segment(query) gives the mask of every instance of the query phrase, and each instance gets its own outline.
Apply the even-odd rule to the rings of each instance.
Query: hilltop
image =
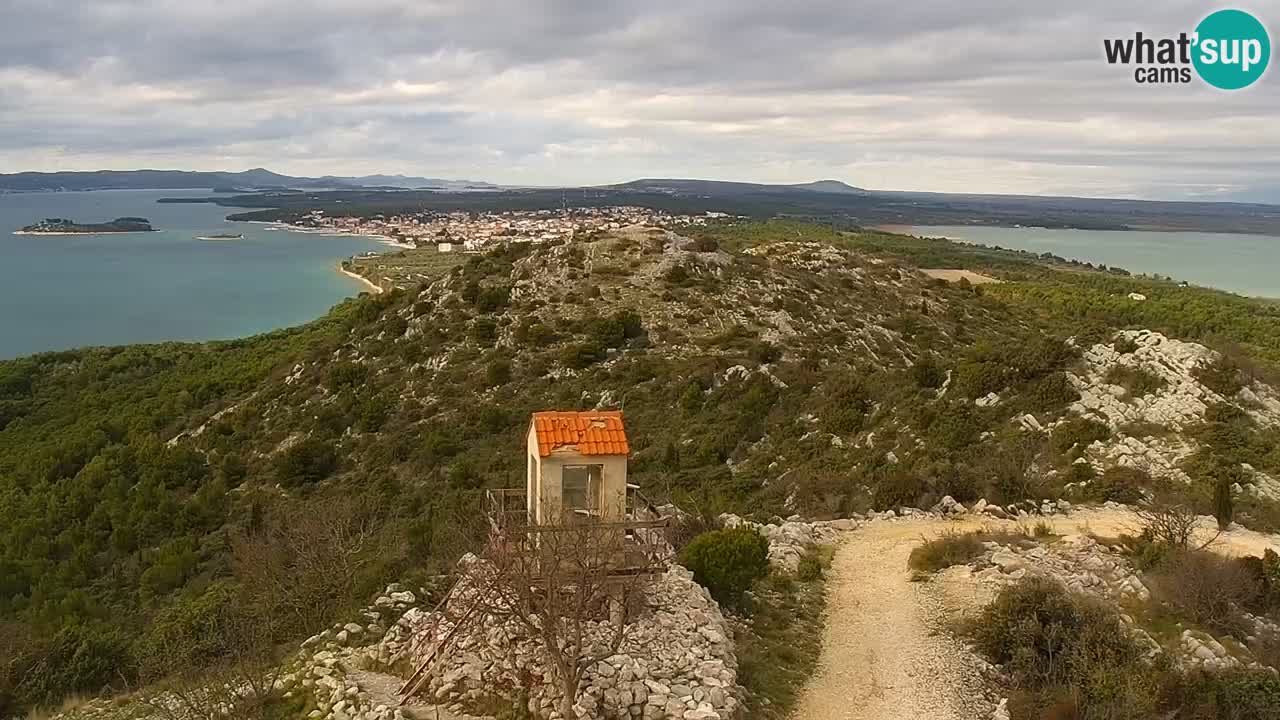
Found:
[[[203,625],[233,610],[273,621],[252,639],[257,646],[290,642],[327,627],[389,582],[427,578],[452,564],[447,541],[458,513],[473,512],[476,488],[524,484],[523,426],[534,409],[621,408],[632,440],[631,477],[648,495],[704,514],[828,518],[982,500],[996,514],[1039,509],[1044,502],[1127,502],[1167,480],[1195,489],[1206,508],[1215,482],[1225,476],[1237,487],[1238,521],[1264,530],[1280,527],[1275,478],[1280,477],[1280,405],[1270,379],[1280,351],[1280,314],[1274,306],[1219,293],[942,241],[794,223],[734,221],[678,233],[658,228],[630,228],[564,244],[506,246],[452,268],[440,266],[426,282],[348,301],[313,325],[235,342],[101,348],[39,355],[0,364],[0,640],[16,648],[0,674],[0,710],[145,682],[233,656],[244,649],[200,640]],[[920,269],[972,269],[1001,282],[979,286],[931,278]]]

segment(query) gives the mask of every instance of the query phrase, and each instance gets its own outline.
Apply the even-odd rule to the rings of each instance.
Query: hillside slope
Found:
[[[310,327],[232,343],[148,346],[53,353],[0,364],[0,653],[0,700],[11,708],[56,701],[64,694],[130,686],[240,653],[246,638],[206,631],[227,615],[255,624],[249,644],[258,649],[313,633],[390,581],[429,573],[447,563],[457,519],[475,513],[476,489],[524,482],[523,426],[533,410],[614,407],[624,410],[632,443],[631,478],[647,495],[711,515],[720,511],[820,517],[982,498],[1001,506],[1064,496],[1074,500],[1132,499],[1170,475],[1205,501],[1221,477],[1239,486],[1241,520],[1263,526],[1278,524],[1268,478],[1280,476],[1280,438],[1265,359],[1280,348],[1280,322],[1274,310],[1226,296],[1131,278],[1047,267],[1026,257],[874,233],[845,234],[798,223],[730,223],[687,238],[659,229],[630,229],[569,244],[508,247],[471,260],[422,286],[350,301]],[[1005,282],[978,288],[931,279],[915,266],[976,268]],[[1218,351],[1174,344],[1173,337],[1231,340]],[[1152,298],[1141,307],[1114,300],[1134,288]]]

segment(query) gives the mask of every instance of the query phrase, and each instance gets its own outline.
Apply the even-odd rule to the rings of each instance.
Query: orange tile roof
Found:
[[[573,446],[583,455],[626,455],[630,453],[621,411],[587,411],[583,412],[545,411],[533,413],[533,426],[536,433],[540,456],[544,458],[560,447]]]

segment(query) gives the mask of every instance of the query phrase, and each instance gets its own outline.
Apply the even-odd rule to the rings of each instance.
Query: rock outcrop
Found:
[[[1074,413],[1101,421],[1112,431],[1112,438],[1090,444],[1083,458],[1100,471],[1113,466],[1134,467],[1152,475],[1190,483],[1191,479],[1179,465],[1200,448],[1197,442],[1183,434],[1204,421],[1206,409],[1214,403],[1230,402],[1240,407],[1261,427],[1280,425],[1280,395],[1270,386],[1254,381],[1231,397],[1224,397],[1196,379],[1196,369],[1211,365],[1220,358],[1219,353],[1200,344],[1173,339],[1145,329],[1118,332],[1117,339],[1132,341],[1135,348],[1132,352],[1119,353],[1111,344],[1096,344],[1083,351],[1081,367],[1067,374],[1081,397],[1068,408]],[[1115,368],[1137,368],[1162,380],[1164,386],[1146,395],[1132,396],[1123,388],[1106,381]],[[1243,491],[1280,499],[1280,483],[1267,475],[1249,470],[1254,482]],[[1154,434],[1133,433],[1134,428],[1158,428]]]
[[[756,523],[732,514],[722,514],[719,519],[725,528],[744,526],[753,528],[769,541],[769,562],[775,568],[792,574],[796,571],[805,552],[816,545],[828,545],[835,542],[840,531],[856,529],[858,519],[843,519],[827,521],[805,522],[795,518],[778,523]]]

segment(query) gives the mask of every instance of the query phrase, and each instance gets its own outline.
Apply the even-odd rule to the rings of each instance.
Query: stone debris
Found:
[[[797,571],[801,558],[812,546],[833,544],[838,538],[838,532],[856,529],[859,521],[855,519],[841,519],[828,521],[806,522],[798,520],[796,516],[786,521],[764,524],[752,522],[732,514],[722,514],[719,519],[723,527],[730,528],[745,526],[753,528],[769,541],[769,561],[772,566],[783,571],[793,573]]]
[[[737,665],[731,630],[717,604],[684,567],[675,566],[646,586],[643,595],[644,612],[630,624],[618,649],[586,670],[575,708],[580,718],[624,718],[717,720],[734,716],[740,706],[742,690],[737,683]],[[522,626],[490,617],[465,629],[455,647],[441,657],[422,693],[451,708],[464,708],[480,701],[527,699],[529,711],[537,718],[560,720],[560,692],[538,639],[526,636]],[[447,617],[419,611],[407,613],[383,640],[380,655],[393,657],[404,651],[417,663],[453,628]],[[604,648],[613,627],[606,621],[588,623],[588,635]]]
[[[1047,544],[1027,542],[1027,546],[988,543],[988,550],[972,563],[975,579],[1005,585],[1021,578],[1028,574],[1049,577],[1060,582],[1070,590],[1093,595],[1111,601],[1131,599],[1146,600],[1150,598],[1150,592],[1133,570],[1127,559],[1085,535],[1069,535]]]
[[[1187,629],[1181,635],[1179,647],[1182,653],[1179,659],[1184,667],[1203,669],[1209,671],[1218,671],[1234,669],[1244,666],[1224,645],[1212,636],[1205,632]]]

